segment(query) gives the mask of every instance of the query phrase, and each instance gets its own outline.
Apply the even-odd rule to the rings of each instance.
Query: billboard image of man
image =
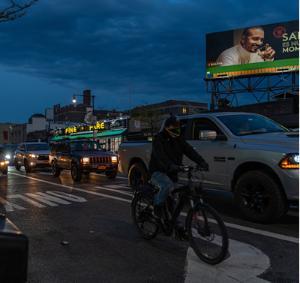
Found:
[[[219,56],[217,60],[218,65],[225,66],[235,65],[242,64],[255,63],[267,61],[274,61],[275,51],[268,43],[264,44],[264,29],[261,27],[251,27],[243,30],[240,40],[238,44],[230,48],[223,51]]]

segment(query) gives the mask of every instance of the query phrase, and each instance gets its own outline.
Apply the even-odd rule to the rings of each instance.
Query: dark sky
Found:
[[[58,103],[63,105],[71,103],[72,94],[81,94],[83,89],[89,88],[96,97],[95,105],[99,108],[124,110],[140,104],[146,104],[171,99],[189,100],[209,103],[209,95],[206,91],[203,79],[205,72],[205,33],[256,25],[260,25],[298,19],[298,0],[254,0],[250,1],[242,0],[78,0],[41,0],[23,17],[11,22],[0,23],[0,52],[1,56],[0,71],[1,85],[0,122],[26,122],[30,115],[37,112],[44,113],[44,109]],[[2,0],[0,5],[4,6],[7,0]]]

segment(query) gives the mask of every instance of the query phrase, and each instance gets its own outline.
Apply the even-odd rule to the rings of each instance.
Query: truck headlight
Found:
[[[6,154],[5,157],[5,159],[10,160],[11,159],[11,155],[10,154]]]
[[[35,154],[29,154],[29,157],[32,158],[37,158],[39,156]]]
[[[294,153],[292,154],[288,154],[280,161],[279,166],[283,169],[299,169],[299,154]]]
[[[112,156],[111,159],[112,163],[117,163],[118,161],[118,160],[117,156]]]
[[[82,163],[85,164],[89,163],[90,160],[89,157],[83,157],[82,159]]]

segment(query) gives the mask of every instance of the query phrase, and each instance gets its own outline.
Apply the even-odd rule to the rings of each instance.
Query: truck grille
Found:
[[[110,163],[110,157],[90,157],[90,163]]]
[[[49,160],[49,155],[39,155],[37,159],[40,160]]]

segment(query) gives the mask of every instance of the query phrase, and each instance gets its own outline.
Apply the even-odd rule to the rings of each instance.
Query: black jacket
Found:
[[[177,175],[179,166],[182,165],[183,155],[185,155],[193,161],[201,166],[206,163],[202,157],[181,137],[175,138],[170,137],[167,132],[163,131],[155,136],[152,143],[152,150],[151,157],[149,165],[149,171],[152,176],[152,172],[158,171],[164,173],[168,175],[173,182],[177,181],[178,177]]]

